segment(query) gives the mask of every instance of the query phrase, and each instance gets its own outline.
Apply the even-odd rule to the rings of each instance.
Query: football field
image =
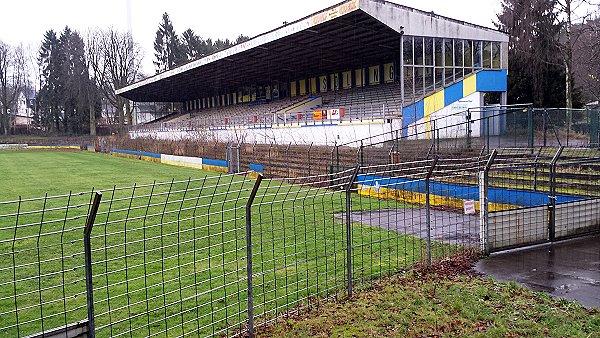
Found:
[[[102,202],[91,233],[91,257],[95,319],[97,336],[145,336],[220,335],[245,325],[248,307],[246,258],[248,253],[245,208],[256,180],[242,175],[227,175],[87,152],[7,152],[0,153],[0,333],[10,336],[25,336],[87,319],[83,239],[83,230],[93,190],[102,190]],[[347,239],[344,220],[345,194],[339,189],[326,189],[296,184],[303,182],[265,179],[257,193],[251,215],[252,231],[251,237],[254,314],[258,322],[267,320],[291,308],[311,302],[310,297],[326,297],[343,290],[346,278]],[[354,279],[367,280],[408,266],[424,257],[424,240],[410,235],[353,222],[351,237]],[[353,211],[405,208],[403,203],[354,195],[351,205]],[[442,254],[449,246],[439,245],[433,255]]]
[[[109,189],[115,186],[120,187],[160,182],[167,182],[173,180],[184,180],[197,178],[215,174],[194,169],[165,165],[130,159],[116,157],[104,154],[83,152],[17,151],[1,151],[0,156],[0,202],[20,198],[42,197],[46,192],[50,195],[64,194],[70,191],[74,192]]]

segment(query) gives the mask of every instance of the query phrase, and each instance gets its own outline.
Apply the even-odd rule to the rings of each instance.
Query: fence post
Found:
[[[543,122],[543,146],[546,147],[547,145],[547,112],[545,107],[542,114],[543,118],[542,120]]]
[[[555,241],[555,233],[556,211],[555,212],[556,204],[556,171],[557,163],[564,149],[564,146],[559,147],[550,164],[550,193],[549,197],[550,201],[550,205],[548,206],[549,212],[548,225],[548,229],[549,239],[551,242]]]
[[[88,215],[84,230],[84,257],[85,263],[86,285],[87,310],[88,312],[88,337],[95,338],[94,308],[92,275],[91,242],[91,233],[99,207],[101,201],[102,195],[100,192],[95,192],[89,215]]]
[[[252,236],[251,208],[263,178],[262,174],[258,174],[257,178],[246,204],[246,245],[247,277],[247,289],[248,305],[247,309],[248,313],[248,333],[249,337],[254,337],[254,324],[253,301],[253,284],[252,277],[253,279],[252,260],[252,243],[251,234]]]
[[[466,116],[467,124],[467,141],[466,139],[467,145],[467,149],[471,149],[472,141],[472,137],[471,114],[471,110],[469,109],[468,108]]]
[[[586,110],[590,127],[589,134],[590,132],[590,148],[597,147],[595,148],[600,148],[600,136],[599,138],[600,132],[600,111],[593,109],[595,110]]]
[[[240,163],[241,159],[240,160],[241,154],[241,142],[239,142],[237,146],[237,168],[236,173],[239,173],[241,171],[241,167]]]
[[[427,263],[429,267],[431,264],[431,220],[430,197],[430,179],[437,164],[439,159],[439,155],[435,155],[433,162],[427,173],[425,180],[426,186],[426,194],[425,205],[426,213],[427,235],[426,249],[427,257]]]
[[[537,191],[537,186],[538,172],[539,162],[538,164],[539,158],[539,157],[543,148],[544,147],[540,147],[534,159],[534,191],[538,192]]]
[[[289,149],[291,145],[291,143],[290,142],[286,148],[285,153],[286,162],[287,176],[289,179],[290,177],[290,172],[289,155]]]
[[[307,176],[311,177],[311,155],[310,157],[311,150],[313,146],[313,142],[310,143],[307,153],[307,164],[308,174]]]
[[[533,149],[534,145],[534,113],[533,109],[530,105],[527,109],[528,117],[528,147],[532,149]]]
[[[364,150],[363,142],[361,139],[361,142],[359,150],[359,165],[363,167],[364,159],[363,149]]]
[[[347,262],[347,280],[348,296],[351,297],[353,292],[353,285],[352,262],[352,242],[351,219],[351,190],[360,169],[360,166],[357,165],[347,185],[345,190],[346,196],[346,230]]]
[[[494,161],[497,155],[497,151],[495,148],[491,153],[485,166],[483,171],[479,171],[479,189],[480,219],[480,246],[481,250],[484,255],[489,255],[488,234],[488,226],[489,216],[488,199],[489,177],[489,172]]]

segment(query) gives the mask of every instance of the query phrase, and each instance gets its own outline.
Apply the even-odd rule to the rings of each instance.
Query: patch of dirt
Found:
[[[480,257],[476,251],[472,250],[465,250],[450,256],[433,262],[428,266],[425,262],[420,262],[416,264],[413,270],[418,275],[433,275],[445,277],[461,275],[476,275],[476,273],[473,269],[475,263]]]

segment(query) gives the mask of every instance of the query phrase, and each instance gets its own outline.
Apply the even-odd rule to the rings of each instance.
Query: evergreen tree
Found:
[[[181,44],[167,12],[163,14],[162,20],[156,33],[156,37],[154,42],[155,56],[154,64],[156,69],[156,73],[168,70],[184,62],[185,60],[185,56],[182,52]]]
[[[90,106],[88,100],[88,91],[90,79],[85,57],[85,50],[83,40],[78,33],[73,31],[66,27],[62,33],[59,40],[60,44],[60,50],[65,61],[62,65],[61,72],[64,80],[63,105],[64,114],[63,119],[64,130],[70,133],[80,134],[86,132],[89,128],[89,112]]]
[[[66,26],[59,38],[53,30],[47,31],[41,44],[38,60],[41,71],[41,88],[39,93],[38,108],[36,115],[36,122],[47,130],[75,134],[87,133],[89,130],[90,112],[96,105],[94,101],[98,95],[90,95],[90,86],[94,86],[90,79],[86,61],[84,43],[79,34]]]
[[[205,48],[206,46],[204,41],[198,36],[194,33],[192,29],[188,29],[182,33],[182,37],[181,41],[183,50],[184,50],[186,57],[187,61],[193,60],[206,54]]]
[[[62,84],[61,71],[62,63],[58,38],[56,34],[52,29],[45,33],[40,49],[38,62],[41,72],[40,86],[41,86],[38,96],[38,109],[35,115],[36,123],[41,127],[54,131],[59,131],[61,122],[61,107],[60,103],[62,95],[64,89]]]

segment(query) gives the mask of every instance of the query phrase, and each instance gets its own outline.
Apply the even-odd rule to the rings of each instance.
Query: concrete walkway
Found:
[[[490,276],[500,281],[514,281],[520,283],[533,290],[547,292],[556,296],[576,301],[587,307],[595,307],[600,308],[600,235],[530,248],[495,254],[478,262],[475,269],[482,274]]]
[[[403,208],[399,209],[390,209],[351,213],[351,221],[378,227],[403,234],[416,236],[427,239],[426,211],[425,208]],[[447,243],[458,244],[473,247],[478,247],[479,243],[479,219],[477,215],[468,215],[431,208],[431,235],[433,240]],[[344,218],[341,214],[337,217]]]

